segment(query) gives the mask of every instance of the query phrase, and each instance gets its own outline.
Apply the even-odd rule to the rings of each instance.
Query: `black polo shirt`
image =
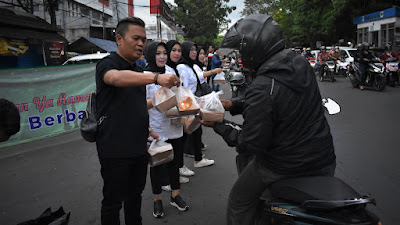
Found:
[[[109,158],[132,157],[141,156],[147,154],[147,150],[146,146],[149,133],[148,129],[149,119],[146,100],[146,86],[118,87],[107,85],[104,81],[104,74],[110,70],[128,70],[142,72],[142,68],[135,63],[131,64],[116,53],[112,53],[97,63],[96,72],[96,107],[97,117],[106,116],[104,120],[100,125],[97,135],[96,142],[98,153],[100,158]]]

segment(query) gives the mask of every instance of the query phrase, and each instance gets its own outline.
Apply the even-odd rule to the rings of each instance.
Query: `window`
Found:
[[[90,9],[88,7],[84,6],[80,6],[80,10],[82,14],[82,15],[90,17]]]

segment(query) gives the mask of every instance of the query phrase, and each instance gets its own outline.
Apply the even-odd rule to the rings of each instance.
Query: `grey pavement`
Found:
[[[38,141],[0,149],[0,225],[13,225],[36,217],[47,208],[51,206],[53,210],[61,206],[72,215],[69,225],[79,225],[100,224],[100,213],[102,181],[100,174],[100,169],[95,145],[84,141],[78,131]],[[347,78],[338,78],[336,83],[325,82],[319,83],[322,97],[330,97],[341,105],[342,110],[340,114],[328,117],[334,139],[338,163],[336,175],[347,182],[360,193],[373,195],[377,201],[377,207],[371,209],[381,217],[384,225],[396,225],[400,219],[395,203],[400,201],[400,185],[399,142],[400,88],[389,87],[382,92],[362,91],[352,88]],[[142,208],[143,224],[203,225],[216,225],[225,224],[225,213],[227,199],[230,190],[237,177],[234,159],[236,154],[234,149],[227,146],[221,137],[216,134],[209,128],[203,128],[203,142],[207,144],[206,157],[216,161],[214,166],[193,169],[193,159],[185,157],[185,164],[196,172],[195,176],[190,177],[190,183],[181,185],[181,194],[190,206],[189,212],[181,212],[169,205],[169,192],[163,192],[165,215],[161,220],[152,217],[152,196],[149,176],[144,192]],[[224,98],[230,98],[229,85],[221,86],[225,93]],[[226,118],[242,123],[241,116],[231,117],[228,112]]]

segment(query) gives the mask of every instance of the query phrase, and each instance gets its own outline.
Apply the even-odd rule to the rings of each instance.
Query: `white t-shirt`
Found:
[[[153,108],[152,108],[148,110],[149,114],[150,127],[161,137],[165,137],[169,139],[175,139],[179,138],[183,136],[183,129],[182,125],[177,125],[171,124],[171,119],[166,117],[164,113],[159,112],[154,106]],[[147,84],[149,85],[146,85],[146,98],[151,100],[154,96],[155,91],[162,87],[159,85],[151,84]],[[175,74],[175,71],[171,68],[167,66],[166,67],[166,73],[170,73]],[[144,73],[152,73],[149,71],[144,71]]]
[[[193,92],[191,93],[195,93],[197,85],[197,80],[196,75],[193,71],[192,68],[185,64],[179,64],[178,66],[177,64],[177,69],[180,75],[180,80],[184,87],[188,88]],[[203,71],[202,70],[198,65],[194,64],[193,68],[194,68],[200,81],[200,83],[204,83]]]

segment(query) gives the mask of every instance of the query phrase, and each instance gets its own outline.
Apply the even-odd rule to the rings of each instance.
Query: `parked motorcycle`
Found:
[[[256,220],[256,224],[261,225],[329,225],[382,225],[378,217],[365,208],[367,205],[376,204],[375,200],[369,197],[360,194],[347,184],[338,178],[326,176],[315,176],[313,177],[304,177],[281,180],[274,183],[266,189],[260,198],[259,211],[259,216]],[[340,107],[336,102],[329,98],[324,98],[322,102],[328,114],[332,115],[340,112]]]
[[[392,57],[385,60],[386,74],[386,76],[387,84],[394,87],[398,85],[399,76],[398,71],[399,73],[399,59],[395,57]]]
[[[335,77],[334,79],[335,69],[335,61],[333,60],[328,60],[325,62],[325,66],[323,68],[324,70],[322,78],[321,82],[322,81],[326,79],[327,79],[332,82],[336,81]]]
[[[369,66],[367,70],[367,76],[365,88],[374,90],[378,91],[382,91],[385,87],[386,84],[385,69],[384,65],[381,63],[379,59],[375,58],[372,62],[369,63]],[[361,82],[361,74],[358,63],[353,63],[355,64],[350,64],[347,73],[352,85],[354,88],[358,88],[360,86]]]

